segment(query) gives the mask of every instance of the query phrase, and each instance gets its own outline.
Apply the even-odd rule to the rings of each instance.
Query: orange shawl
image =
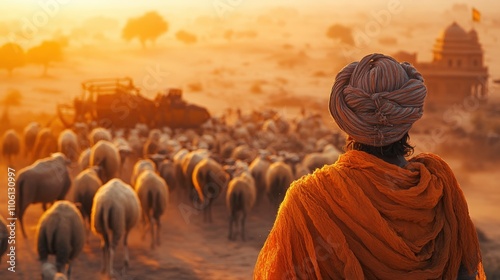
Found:
[[[485,279],[476,231],[469,215],[466,200],[449,166],[438,156],[431,154],[421,154],[411,159],[409,164],[404,168],[393,165],[366,153],[358,151],[348,151],[333,165],[327,166],[292,183],[280,208],[274,225],[259,255],[254,272],[254,279],[452,279],[456,279],[461,264],[470,272],[478,272],[477,279]]]

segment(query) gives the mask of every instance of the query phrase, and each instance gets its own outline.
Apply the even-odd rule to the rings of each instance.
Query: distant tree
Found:
[[[35,64],[39,64],[44,67],[43,74],[45,76],[47,75],[47,71],[49,66],[51,62],[62,61],[62,47],[60,43],[55,41],[44,41],[39,45],[32,48],[28,50],[27,55],[28,62]]]
[[[3,105],[4,109],[1,119],[2,124],[8,124],[10,123],[9,112],[9,108],[11,107],[20,106],[21,104],[22,96],[21,94],[18,90],[12,89],[7,92],[7,93],[1,101],[2,105]]]
[[[132,18],[127,21],[127,23],[122,32],[122,36],[125,40],[129,41],[135,38],[138,38],[143,48],[147,47],[145,42],[150,41],[154,44],[158,37],[168,31],[168,24],[156,11],[151,11],[138,18]]]
[[[351,28],[344,26],[340,24],[334,24],[328,28],[326,36],[329,38],[336,40],[340,40],[341,42],[346,44],[352,46],[354,45],[354,41]]]
[[[0,49],[0,68],[8,70],[9,76],[12,76],[12,73],[15,68],[22,67],[25,63],[25,54],[22,48],[18,44],[12,43],[5,43]]]
[[[181,30],[177,32],[176,35],[177,40],[178,40],[186,44],[193,44],[197,42],[197,36],[189,32],[184,30]]]

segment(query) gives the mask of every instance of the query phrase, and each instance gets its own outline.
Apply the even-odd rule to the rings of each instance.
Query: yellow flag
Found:
[[[480,22],[481,16],[480,12],[477,9],[473,8],[472,9],[472,20],[475,22]]]

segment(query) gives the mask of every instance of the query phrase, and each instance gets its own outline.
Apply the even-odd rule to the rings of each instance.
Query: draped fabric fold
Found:
[[[431,154],[421,154],[411,159],[404,169],[360,151],[348,151],[333,165],[327,166],[292,183],[280,208],[274,225],[259,255],[254,272],[254,279],[456,279],[461,264],[471,274],[477,271],[477,279],[485,279],[476,231],[470,218],[465,198],[449,166],[438,156]]]

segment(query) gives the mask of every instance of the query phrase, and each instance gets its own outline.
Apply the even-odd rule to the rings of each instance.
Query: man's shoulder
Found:
[[[451,172],[451,169],[447,162],[442,158],[438,155],[433,153],[420,153],[409,160],[411,161],[423,163],[427,168],[436,168],[444,170],[450,170]]]
[[[313,172],[305,175],[299,178],[292,182],[290,188],[292,192],[300,192],[313,189],[317,187],[329,177],[334,175],[336,168],[333,163],[330,165],[326,165],[313,171]]]

